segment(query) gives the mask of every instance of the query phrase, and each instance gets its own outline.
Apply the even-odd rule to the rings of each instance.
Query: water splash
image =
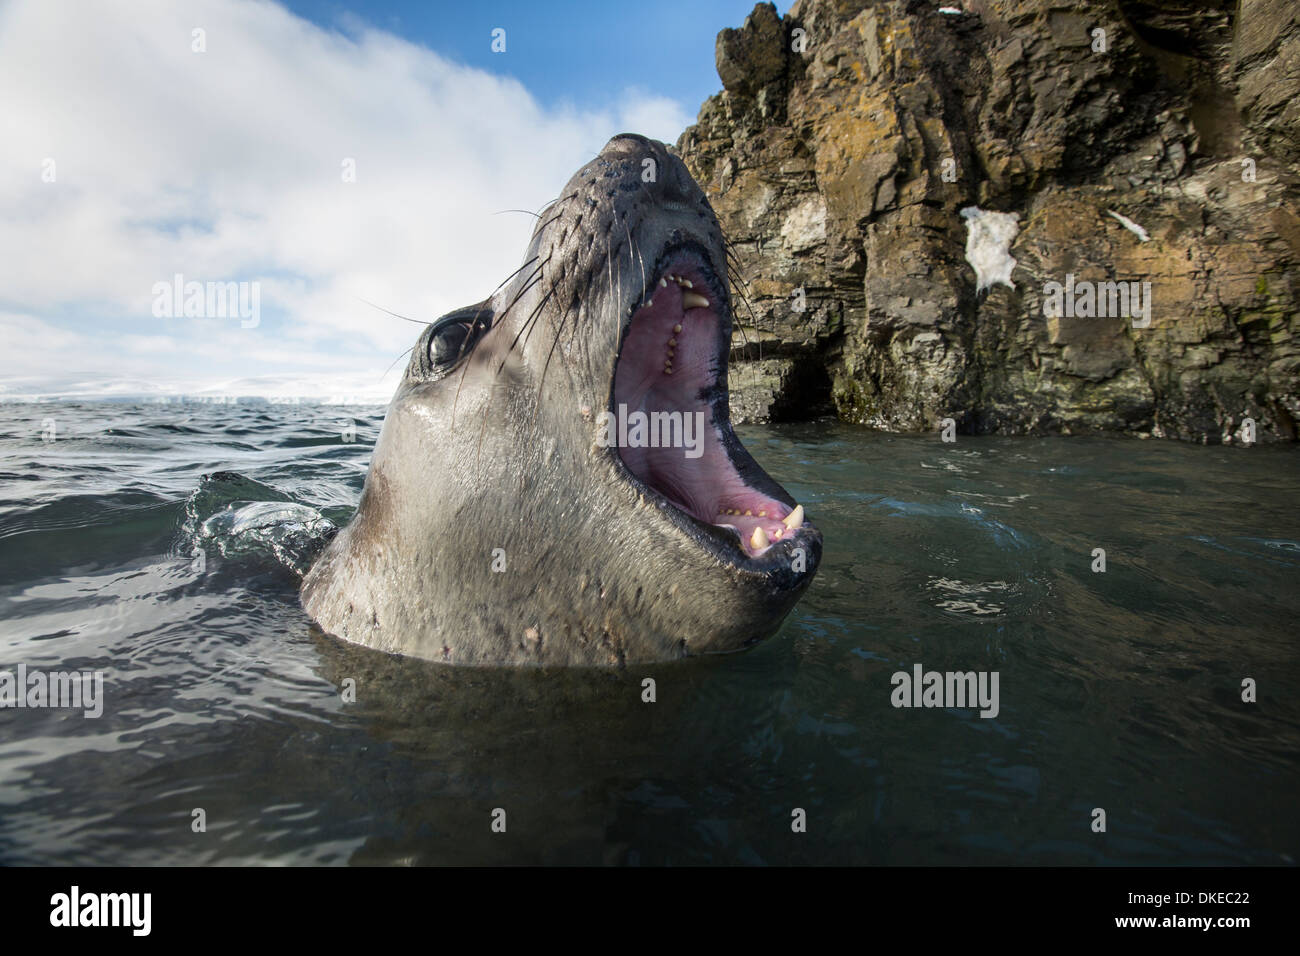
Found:
[[[270,557],[297,575],[303,575],[339,527],[312,506],[301,503],[272,487],[234,472],[220,472],[202,476],[199,487],[187,498],[181,523],[179,549],[185,555],[217,553],[226,558]]]

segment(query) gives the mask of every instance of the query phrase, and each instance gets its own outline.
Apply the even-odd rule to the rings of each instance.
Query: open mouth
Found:
[[[671,249],[662,256],[626,327],[616,366],[610,412],[618,428],[617,446],[620,459],[636,484],[668,507],[671,516],[687,519],[720,556],[732,559],[757,558],[790,546],[804,525],[804,510],[749,456],[731,429],[725,389],[731,325],[719,281],[702,249],[689,245]]]

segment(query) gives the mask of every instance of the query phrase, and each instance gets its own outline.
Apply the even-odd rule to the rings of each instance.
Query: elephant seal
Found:
[[[434,321],[420,336],[377,439],[357,514],[321,554],[302,582],[301,604],[325,632],[371,648],[456,664],[626,665],[742,648],[773,633],[811,581],[820,560],[823,540],[791,496],[757,464],[735,435],[729,418],[727,368],[733,326],[723,239],[715,214],[682,162],[661,143],[627,133],[613,138],[540,217],[521,268],[488,299]]]

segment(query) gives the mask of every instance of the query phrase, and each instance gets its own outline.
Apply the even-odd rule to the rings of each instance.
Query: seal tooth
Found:
[[[708,299],[697,293],[691,292],[687,292],[682,294],[682,305],[683,309],[702,307],[708,307],[709,303]]]
[[[796,530],[802,526],[805,513],[802,505],[796,505],[795,509],[781,522],[790,530]]]
[[[667,283],[666,278],[660,278],[658,284],[660,288],[666,287]]]
[[[682,324],[676,324],[673,329],[673,333],[680,333],[682,330]]]
[[[756,526],[750,540],[751,546],[756,550],[760,550],[770,545],[766,534],[761,526]]]

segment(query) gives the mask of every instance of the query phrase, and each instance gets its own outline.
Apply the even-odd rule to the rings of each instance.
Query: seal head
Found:
[[[327,633],[379,649],[459,664],[621,665],[739,649],[775,632],[816,573],[823,540],[794,499],[757,464],[733,432],[728,409],[727,364],[733,330],[725,247],[715,214],[680,160],[661,143],[627,133],[613,138],[541,215],[523,264],[489,299],[443,317],[423,331],[386,417],[355,517],[322,554],[303,582],[302,605]]]

